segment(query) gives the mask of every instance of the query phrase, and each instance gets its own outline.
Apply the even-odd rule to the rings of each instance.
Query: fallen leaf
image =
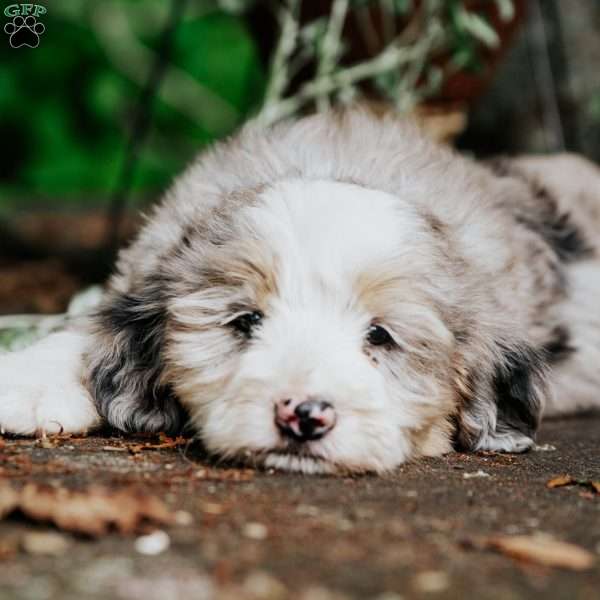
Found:
[[[165,449],[169,449],[184,445],[188,443],[189,439],[182,436],[179,436],[172,438],[163,433],[159,433],[159,443],[150,443],[134,444],[127,446],[127,450],[135,454],[146,450]]]
[[[564,474],[550,479],[545,486],[551,489],[559,487],[571,486],[575,486],[575,485],[588,488],[591,493],[600,494],[600,481],[584,480],[579,480],[567,474]]]
[[[152,522],[162,524],[170,524],[174,522],[174,518],[162,501],[135,488],[129,487],[113,490],[97,486],[91,487],[81,491],[50,487],[31,483],[17,491],[7,482],[0,482],[0,517],[19,511],[26,517],[37,522],[50,522],[60,529],[95,536],[103,535],[114,529],[124,534],[138,531],[144,522]]]
[[[546,487],[551,489],[575,484],[576,480],[571,476],[567,474],[563,474],[555,477],[546,482]]]
[[[514,558],[550,567],[556,567],[580,571],[591,568],[595,561],[594,555],[585,549],[573,544],[560,541],[546,535],[536,535],[532,536],[519,535],[515,536],[500,536],[489,538],[486,542],[486,546]]]
[[[126,452],[128,451],[128,448],[124,447],[114,446],[103,446],[101,449],[104,451]]]

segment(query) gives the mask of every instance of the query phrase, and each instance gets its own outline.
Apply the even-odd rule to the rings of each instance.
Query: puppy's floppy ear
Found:
[[[466,372],[461,384],[461,393],[462,405],[456,418],[455,447],[464,450],[486,450],[510,452],[524,452],[534,445],[535,434],[539,424],[546,387],[545,378],[546,362],[544,352],[523,345],[512,349],[503,348],[500,359],[488,373]]]
[[[164,282],[159,279],[145,281],[131,293],[113,293],[106,299],[94,318],[95,330],[95,343],[86,357],[88,377],[87,384],[100,414],[113,426],[126,431],[164,431],[174,433],[181,429],[186,419],[186,415],[176,399],[170,386],[161,380],[163,368],[162,356],[166,318],[164,291]]]

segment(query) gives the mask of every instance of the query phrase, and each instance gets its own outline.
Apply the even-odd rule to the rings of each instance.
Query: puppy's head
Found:
[[[131,249],[122,254],[110,291],[95,321],[95,341],[87,358],[89,386],[101,414],[113,425],[126,430],[176,430],[189,415],[209,450],[222,457],[305,472],[386,471],[414,456],[446,453],[453,444],[466,449],[523,450],[531,445],[543,398],[543,357],[528,332],[532,321],[540,322],[523,281],[561,280],[552,253],[534,231],[516,230],[515,219],[495,208],[502,196],[513,198],[497,179],[421,138],[397,122],[377,122],[360,113],[351,113],[340,123],[325,114],[268,132],[248,130],[239,140],[216,148],[200,160],[175,185]],[[516,264],[514,246],[523,258]]]
[[[207,447],[219,456],[241,458],[265,465],[309,472],[387,470],[415,455],[449,450],[447,418],[454,407],[447,383],[452,363],[453,337],[443,322],[446,277],[428,226],[409,205],[390,195],[340,182],[287,180],[255,194],[252,201],[212,220],[212,232],[191,232],[175,269],[186,282],[186,291],[168,301],[163,378],[172,383],[176,395],[187,408]]]

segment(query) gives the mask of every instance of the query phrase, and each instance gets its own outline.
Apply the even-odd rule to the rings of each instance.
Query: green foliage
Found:
[[[260,0],[197,0],[190,3],[175,33],[170,61],[153,105],[152,125],[135,170],[134,194],[141,199],[164,188],[170,179],[200,147],[229,133],[254,112],[266,123],[299,113],[312,104],[320,110],[336,102],[350,102],[360,95],[362,83],[368,83],[401,111],[406,110],[436,92],[449,72],[435,60],[441,53],[451,57],[451,69],[478,70],[482,48],[496,46],[499,38],[483,13],[475,12],[465,0],[332,0],[331,13],[308,23],[298,21],[302,0],[281,0],[272,3],[282,34],[274,49],[268,76],[245,20],[248,9],[258,7]],[[38,48],[11,48],[6,41],[0,48],[0,211],[9,206],[28,206],[36,202],[105,204],[119,177],[126,142],[143,87],[156,55],[172,2],[164,0],[63,0],[47,4],[48,12],[42,18],[46,28]],[[352,66],[343,62],[352,41],[345,39],[343,26],[350,10],[368,20],[372,8],[385,14],[383,49],[379,55]],[[292,94],[290,83],[300,70],[312,63],[316,77]],[[504,19],[513,18],[512,0],[490,0]],[[399,22],[407,22],[406,31],[397,28]],[[362,23],[367,30],[374,23]]]
[[[336,103],[353,102],[363,93],[367,83],[400,112],[407,112],[437,92],[446,78],[458,70],[478,70],[481,66],[481,49],[496,48],[501,41],[486,16],[486,8],[494,4],[501,19],[514,18],[512,0],[491,0],[489,5],[481,5],[477,11],[468,0],[422,0],[418,2],[402,0],[333,0],[328,14],[311,22],[300,22],[297,17],[302,0],[287,0],[279,8],[280,36],[272,61],[265,100],[257,118],[266,125],[298,113],[313,105],[320,111]],[[350,44],[344,37],[344,25],[348,12],[355,10],[353,18],[366,46],[379,49],[379,53],[349,65],[344,59]],[[314,75],[297,90],[291,87],[298,64],[312,63]]]
[[[94,2],[71,4],[69,9],[50,6],[43,20],[46,27],[38,48],[10,48],[6,42],[0,52],[0,136],[3,140],[0,158],[0,203],[22,206],[39,200],[60,198],[65,202],[103,202],[114,187],[122,160],[124,144],[167,14],[168,3],[160,0],[141,2]],[[179,79],[166,77],[154,106],[152,129],[137,166],[134,191],[142,194],[162,188],[197,148],[230,132],[260,102],[264,87],[264,76],[255,43],[241,18],[208,5],[207,9],[185,17],[176,31],[171,61],[178,69]],[[204,93],[184,104],[178,100],[177,84],[180,79],[187,81],[191,90]],[[117,15],[124,16],[131,29],[112,33],[120,27]],[[226,114],[225,119],[209,112],[213,105]],[[131,77],[135,65],[137,78]]]

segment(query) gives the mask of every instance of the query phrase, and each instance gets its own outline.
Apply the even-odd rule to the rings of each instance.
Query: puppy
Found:
[[[88,430],[104,420],[123,431],[177,431],[189,422],[212,455],[262,466],[312,473],[388,471],[407,460],[461,449],[521,452],[531,448],[541,416],[600,406],[600,173],[596,167],[577,157],[532,158],[477,164],[429,141],[408,123],[354,111],[314,116],[263,131],[251,126],[201,156],[174,184],[131,246],[122,252],[101,306],[85,326],[59,333],[20,353],[2,357],[0,369],[0,426],[13,434]]]

